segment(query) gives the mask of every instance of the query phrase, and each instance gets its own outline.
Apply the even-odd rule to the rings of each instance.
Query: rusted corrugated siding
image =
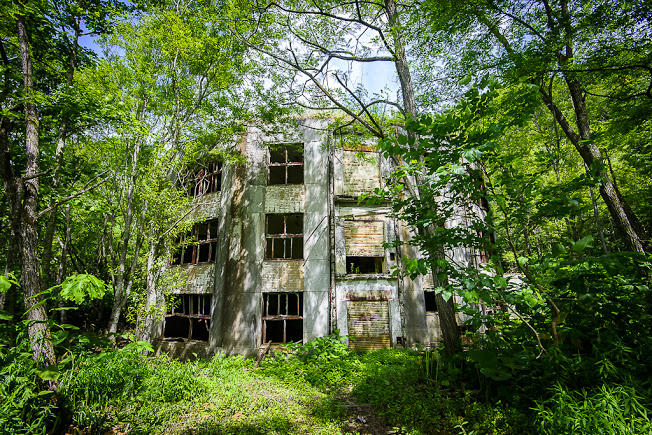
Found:
[[[384,256],[384,249],[382,245],[384,241],[384,221],[363,221],[347,220],[344,224],[344,231],[346,251],[346,256]]]
[[[348,335],[356,340],[350,340],[350,347],[356,350],[362,350],[366,351],[387,348],[391,346],[389,331],[389,310],[387,301],[347,301],[348,325]]]

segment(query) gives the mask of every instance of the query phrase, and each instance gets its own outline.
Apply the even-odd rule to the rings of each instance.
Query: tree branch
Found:
[[[78,192],[65,198],[64,199],[53,204],[36,215],[36,219],[37,219],[44,214],[61,205],[99,186],[104,183],[110,179],[110,177],[107,177],[100,181],[86,188],[90,183],[106,173],[108,170],[101,173],[86,183],[85,188]]]

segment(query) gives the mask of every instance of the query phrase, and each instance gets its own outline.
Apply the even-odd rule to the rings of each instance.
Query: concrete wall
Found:
[[[251,127],[236,145],[246,158],[245,165],[223,164],[222,193],[203,198],[205,203],[192,216],[219,219],[219,247],[215,264],[185,266],[190,281],[174,291],[180,293],[213,293],[209,353],[220,351],[229,354],[253,355],[262,344],[262,292],[303,292],[303,338],[305,342],[339,329],[341,334],[347,334],[347,301],[387,301],[389,312],[389,329],[391,344],[397,346],[399,337],[409,344],[430,342],[437,338],[438,320],[431,315],[426,316],[421,278],[412,281],[409,277],[392,277],[389,273],[402,255],[417,256],[416,248],[385,249],[378,243],[409,238],[409,230],[391,217],[389,204],[370,206],[357,203],[357,196],[374,191],[391,172],[391,163],[365,145],[362,153],[332,146],[332,140],[325,128],[327,122],[314,119],[298,120],[297,125],[282,134],[273,134]],[[304,258],[300,260],[265,260],[265,214],[281,214],[303,213]],[[304,184],[267,186],[267,145],[301,142],[304,149]],[[347,241],[357,237],[368,238],[369,246],[359,243],[366,248],[355,255],[383,255],[386,267],[384,273],[372,275],[346,275]],[[357,225],[345,224],[355,219]],[[368,232],[364,222],[369,221]]]

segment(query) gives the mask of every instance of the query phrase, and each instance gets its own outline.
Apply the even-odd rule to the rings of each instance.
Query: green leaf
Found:
[[[6,292],[10,288],[12,284],[9,280],[8,278],[3,275],[0,275],[0,293],[2,293]]]
[[[591,248],[594,246],[591,244],[594,240],[592,236],[587,236],[573,244],[573,251],[577,253],[581,253],[582,252],[587,248]]]
[[[507,288],[507,283],[506,279],[502,276],[495,276],[493,282],[494,280],[494,284],[499,287],[505,289]]]
[[[41,370],[37,369],[35,371],[38,376],[42,379],[48,381],[53,381],[58,379],[60,375],[59,368],[55,365],[50,365]]]
[[[91,274],[77,274],[67,277],[61,285],[61,297],[65,300],[73,301],[78,304],[82,304],[85,300],[96,299],[101,299],[104,295],[106,291],[106,284]]]
[[[532,307],[536,306],[538,302],[536,298],[531,295],[525,295],[525,297],[524,298],[527,305],[532,308]]]

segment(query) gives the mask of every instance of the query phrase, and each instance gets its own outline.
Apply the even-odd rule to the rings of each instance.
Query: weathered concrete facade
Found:
[[[301,120],[291,133],[271,135],[250,127],[237,146],[248,162],[243,165],[224,164],[221,174],[221,190],[196,197],[202,204],[195,212],[217,228],[217,242],[210,256],[201,253],[212,234],[203,239],[203,227],[198,229],[195,259],[210,259],[204,263],[171,265],[188,277],[187,283],[171,291],[182,296],[185,304],[161,321],[161,336],[168,342],[173,339],[197,346],[195,335],[204,326],[208,331],[205,342],[209,354],[215,351],[251,355],[267,342],[307,341],[336,331],[354,338],[349,345],[360,350],[437,341],[440,336],[437,315],[424,291],[433,286],[428,281],[391,274],[401,257],[419,255],[412,247],[385,249],[383,244],[398,239],[406,240],[411,236],[405,225],[391,217],[389,204],[370,206],[358,203],[359,197],[381,186],[391,172],[391,165],[378,153],[366,147],[361,151],[348,146],[346,136],[335,138],[329,135],[326,122],[315,119]],[[190,330],[173,328],[177,318],[189,318]],[[189,295],[201,295],[204,299],[192,299]],[[207,313],[202,303],[211,306]]]

